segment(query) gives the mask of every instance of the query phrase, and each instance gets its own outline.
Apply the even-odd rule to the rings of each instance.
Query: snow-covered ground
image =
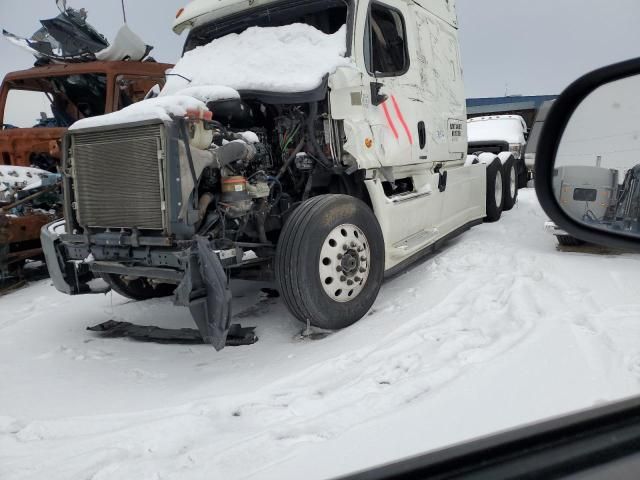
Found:
[[[640,285],[637,281],[640,255],[558,252],[554,238],[543,231],[545,218],[531,190],[521,192],[520,203],[497,224],[479,226],[449,244],[445,249],[385,285],[370,315],[353,327],[315,342],[298,338],[302,327],[291,318],[280,301],[260,297],[260,284],[236,285],[238,320],[247,325],[256,325],[260,340],[255,346],[226,349],[218,354],[209,346],[169,346],[99,338],[84,328],[110,319],[177,327],[192,327],[189,312],[172,306],[169,300],[134,303],[115,295],[70,298],[57,293],[46,280],[0,299],[0,479],[185,479],[290,478],[323,479],[623,397],[640,394]]]

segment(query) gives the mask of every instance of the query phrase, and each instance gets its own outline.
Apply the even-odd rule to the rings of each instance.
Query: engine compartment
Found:
[[[294,104],[268,104],[256,99],[244,98],[211,102],[207,104],[214,117],[210,120],[202,120],[204,128],[210,133],[213,154],[220,153],[234,143],[243,144],[248,153],[232,154],[232,161],[225,159],[204,170],[197,187],[197,202],[201,217],[198,234],[205,235],[218,242],[220,248],[239,242],[252,242],[265,246],[274,245],[288,214],[300,203],[313,196],[325,193],[352,193],[358,196],[356,181],[350,182],[343,175],[347,168],[343,163],[341,123],[330,120],[325,102]],[[200,135],[198,122],[190,122],[190,139]]]

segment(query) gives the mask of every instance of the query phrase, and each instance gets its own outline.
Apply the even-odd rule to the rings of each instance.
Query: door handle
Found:
[[[419,145],[421,150],[423,150],[426,146],[426,126],[423,120],[418,123]]]

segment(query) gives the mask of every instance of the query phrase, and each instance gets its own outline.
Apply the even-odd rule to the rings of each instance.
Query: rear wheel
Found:
[[[487,192],[486,205],[487,215],[485,219],[488,222],[497,222],[501,217],[503,209],[503,195],[504,183],[502,173],[502,165],[499,159],[496,158],[491,164],[487,165]]]
[[[384,274],[384,243],[380,227],[371,209],[361,201],[353,197],[342,195],[324,195],[308,200],[298,207],[288,220],[281,234],[276,255],[276,278],[284,300],[292,314],[299,320],[323,329],[336,330],[350,326],[365,316],[375,301],[382,283]]]
[[[516,160],[516,170],[518,177],[518,189],[523,188],[527,188],[527,184],[529,183],[529,171],[526,166],[524,162],[524,158],[520,158],[519,160]]]
[[[127,298],[140,301],[145,300],[164,297],[172,295],[176,289],[176,285],[164,284],[154,284],[145,278],[137,277],[128,277],[112,274],[100,274],[104,281],[117,293]]]
[[[518,196],[518,176],[516,163],[515,159],[512,157],[507,160],[503,166],[503,211],[510,211],[516,204]]]

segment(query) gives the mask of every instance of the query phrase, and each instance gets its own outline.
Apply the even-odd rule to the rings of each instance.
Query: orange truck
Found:
[[[61,141],[68,127],[77,120],[116,111],[141,100],[156,86],[163,86],[166,72],[172,65],[146,61],[94,61],[79,63],[53,63],[7,74],[0,88],[0,190],[7,191],[11,179],[12,196],[0,197],[0,282],[20,276],[25,260],[41,257],[42,252],[39,239],[40,228],[61,215],[59,193],[49,186],[31,191],[26,183],[15,182],[22,175],[31,178],[57,172],[61,153]]]

